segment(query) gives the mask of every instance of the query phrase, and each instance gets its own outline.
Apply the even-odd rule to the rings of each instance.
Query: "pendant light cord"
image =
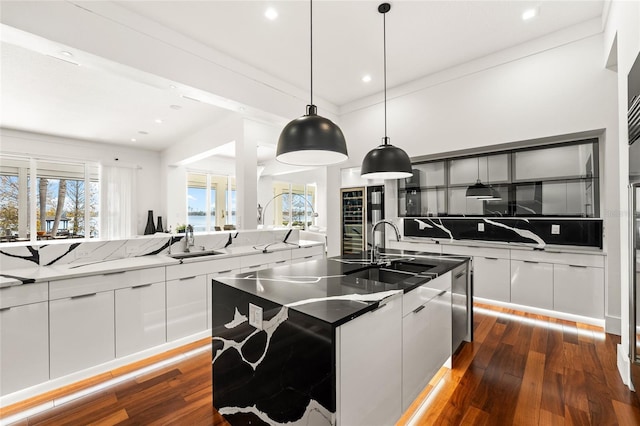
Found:
[[[384,142],[385,146],[388,142],[387,131],[387,73],[386,66],[387,68],[386,53],[386,11],[383,15],[383,49],[384,71],[383,73],[384,87],[384,135],[385,133]]]
[[[310,104],[313,105],[313,0],[310,0]]]

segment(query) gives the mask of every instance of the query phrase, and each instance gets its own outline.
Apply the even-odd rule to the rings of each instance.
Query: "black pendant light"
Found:
[[[498,192],[489,185],[489,186],[482,183],[479,176],[479,157],[477,157],[477,179],[476,183],[468,187],[466,191],[466,198],[480,199],[484,201],[491,200],[500,200],[501,198]],[[487,159],[487,181],[488,179],[488,156]]]
[[[306,106],[306,114],[288,123],[282,131],[278,140],[276,156],[277,161],[287,164],[312,166],[336,164],[346,160],[348,156],[345,138],[340,128],[330,120],[317,115],[317,108],[313,103],[313,4],[310,0],[310,32],[311,36],[310,63],[311,72],[310,99],[310,104]]]
[[[368,179],[394,179],[407,178],[413,176],[410,158],[405,151],[400,148],[394,146],[389,143],[390,138],[387,135],[387,104],[386,59],[386,14],[392,6],[388,3],[383,3],[378,6],[378,12],[383,14],[383,41],[384,63],[384,117],[385,135],[382,140],[383,143],[374,149],[368,152],[363,161],[361,168],[361,177]]]

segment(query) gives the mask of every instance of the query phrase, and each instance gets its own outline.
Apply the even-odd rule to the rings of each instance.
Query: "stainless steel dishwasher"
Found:
[[[463,341],[471,342],[473,337],[473,308],[471,282],[470,278],[469,261],[455,268],[452,273],[452,353],[456,352]]]

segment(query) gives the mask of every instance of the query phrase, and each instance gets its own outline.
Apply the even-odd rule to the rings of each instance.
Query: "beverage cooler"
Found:
[[[345,188],[341,188],[341,221],[342,225],[341,240],[341,251],[342,255],[356,254],[366,256],[366,251],[371,247],[372,239],[372,228],[374,223],[384,218],[384,185],[376,186]],[[384,230],[380,226],[376,233],[376,242],[382,247],[384,240]]]

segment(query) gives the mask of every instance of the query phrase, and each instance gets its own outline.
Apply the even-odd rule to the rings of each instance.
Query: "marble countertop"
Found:
[[[530,244],[514,242],[493,242],[477,240],[454,240],[419,237],[402,237],[401,242],[421,244],[448,245],[456,246],[490,248],[506,249],[527,250],[533,251],[536,244]],[[602,249],[591,247],[585,247],[561,245],[549,245],[540,251],[551,253],[572,253],[598,255],[607,255]]]
[[[257,246],[246,246],[230,247],[214,250],[223,254],[180,259],[171,258],[167,253],[88,262],[81,259],[71,263],[46,266],[36,266],[4,270],[0,271],[0,287],[4,287],[38,282],[51,281],[122,271],[134,270],[196,262],[206,261],[263,252],[265,244]],[[302,240],[295,244],[285,243],[277,243],[269,245],[268,252],[323,244],[318,242]]]
[[[395,284],[390,284],[370,279],[356,278],[348,274],[371,266],[366,259],[346,257],[338,257],[316,260],[231,276],[217,277],[216,281],[270,301],[296,310],[333,325],[338,326],[377,307],[388,297],[395,297],[427,283],[432,279],[451,270],[457,266],[469,260],[469,257],[437,254],[404,250],[386,249],[383,256],[388,260],[401,260],[434,265],[425,275],[413,276]]]

